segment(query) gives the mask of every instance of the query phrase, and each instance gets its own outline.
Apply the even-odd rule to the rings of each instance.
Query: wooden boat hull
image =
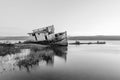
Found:
[[[27,44],[31,43],[36,44],[40,44],[44,45],[57,46],[68,46],[68,43],[66,39],[62,39],[64,40],[55,41],[51,40],[53,41],[27,41],[23,43]]]
[[[57,46],[68,46],[67,36],[67,32],[66,31],[64,32],[59,33],[52,35],[55,37],[50,40],[48,39],[40,41],[26,41],[23,43],[27,43],[40,44],[44,45]]]

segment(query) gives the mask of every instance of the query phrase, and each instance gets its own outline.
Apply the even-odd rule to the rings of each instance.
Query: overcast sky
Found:
[[[25,36],[34,29],[46,26],[52,25],[56,26],[55,27],[56,32],[67,31],[68,33],[68,35],[120,35],[120,0],[0,0],[0,36]]]

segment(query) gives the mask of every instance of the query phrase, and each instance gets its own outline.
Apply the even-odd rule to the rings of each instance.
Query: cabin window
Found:
[[[35,34],[32,34],[32,36],[35,36]]]
[[[48,40],[47,36],[45,34],[45,39]]]
[[[40,35],[40,33],[37,34]]]
[[[63,33],[59,33],[59,35],[63,35]]]
[[[58,37],[57,33],[56,35],[55,33],[55,37]]]

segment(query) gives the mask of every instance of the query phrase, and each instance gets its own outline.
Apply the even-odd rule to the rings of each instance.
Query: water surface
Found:
[[[30,49],[21,49],[19,53],[11,55],[1,56],[0,59],[0,80],[120,80],[120,41],[107,41],[106,40],[107,44],[102,44],[96,45],[98,44],[90,45],[86,45],[88,44],[82,45],[70,45],[67,47],[45,48],[43,49],[34,49],[36,48]]]

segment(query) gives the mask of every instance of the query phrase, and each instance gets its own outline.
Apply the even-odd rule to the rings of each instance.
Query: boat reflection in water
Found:
[[[17,64],[19,66],[20,70],[26,69],[28,73],[29,71],[30,73],[30,69],[31,71],[33,67],[38,66],[39,66],[40,62],[44,62],[47,64],[45,65],[52,66],[54,65],[54,57],[57,56],[62,58],[66,61],[67,47],[57,47],[55,48],[48,48],[40,49],[34,48],[30,49],[30,51],[29,55],[28,55],[23,59],[18,61]]]

